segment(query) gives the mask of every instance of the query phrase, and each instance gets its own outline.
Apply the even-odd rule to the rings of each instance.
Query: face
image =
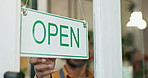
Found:
[[[68,59],[66,60],[69,65],[74,68],[79,68],[83,66],[88,63],[88,59]]]
[[[72,67],[74,68],[78,68],[83,66],[88,63],[89,60],[92,59],[92,49],[90,47],[90,40],[89,42],[89,59],[68,59],[66,60],[67,64],[68,64]]]

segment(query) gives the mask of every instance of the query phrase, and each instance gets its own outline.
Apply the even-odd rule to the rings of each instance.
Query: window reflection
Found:
[[[147,22],[148,22],[148,11],[146,9],[148,6],[147,4],[148,2],[147,0],[140,0],[137,2],[138,0],[121,0],[121,16],[122,32],[122,49],[123,65],[123,78],[148,78],[148,55],[147,57],[148,51],[148,36],[147,38],[148,32],[148,28],[143,29],[139,29],[138,26],[131,26],[133,27],[126,26],[127,24],[130,20],[131,15],[133,12],[138,10],[141,11],[141,12],[143,16],[142,18]],[[136,20],[137,16],[136,18],[131,18],[135,20]],[[137,8],[138,7],[140,8]]]

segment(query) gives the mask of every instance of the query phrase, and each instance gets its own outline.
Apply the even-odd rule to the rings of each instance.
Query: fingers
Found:
[[[53,62],[55,62],[56,58],[48,58],[45,60],[49,61],[49,60]]]
[[[40,78],[50,78],[51,74],[57,71],[55,70],[46,70],[48,71],[41,72],[37,72],[37,77]]]
[[[47,70],[53,70],[54,68],[54,64],[37,64],[39,65],[35,65],[34,68],[36,71],[40,71],[41,72]]]
[[[29,60],[30,63],[34,65],[41,63],[55,63],[56,58],[41,58],[31,57]]]
[[[29,60],[30,63],[35,65],[39,63],[41,63],[47,60],[43,59],[37,58],[34,57],[31,57]]]
[[[54,72],[56,72],[55,68],[54,70],[55,64],[55,60],[57,59],[53,58],[39,58],[31,57],[29,60],[30,63],[34,65],[34,69],[36,73],[36,76],[39,78],[50,78],[50,75]]]

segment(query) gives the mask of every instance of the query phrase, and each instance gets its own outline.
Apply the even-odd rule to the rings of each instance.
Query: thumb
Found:
[[[56,58],[47,58],[46,60],[48,61],[55,62],[56,60]]]

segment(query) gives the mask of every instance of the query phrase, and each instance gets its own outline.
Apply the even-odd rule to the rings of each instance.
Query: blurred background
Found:
[[[148,29],[147,25],[148,19],[148,11],[147,9],[148,5],[148,0],[121,0],[121,17],[122,35],[122,48],[123,66],[123,78],[148,78]]]
[[[148,78],[148,33],[148,29],[147,25],[148,19],[148,11],[147,9],[148,5],[148,0],[120,0],[121,2],[121,16],[122,44],[122,56],[123,64],[122,62],[123,68],[123,78]],[[91,43],[91,48],[93,48],[93,0],[29,0],[28,5],[27,3],[27,8],[30,8],[41,11],[55,14],[63,16],[80,20],[86,20],[89,24],[89,32]],[[21,71],[25,73],[26,78],[33,78],[34,74],[33,70],[33,66],[28,63],[29,59],[27,58],[21,57],[21,63],[20,68],[21,66]],[[60,59],[58,59],[56,68],[59,69],[64,65],[65,61],[66,60]],[[91,60],[89,66],[89,67],[93,72],[94,68],[94,62],[95,61]],[[22,6],[25,5],[27,0],[22,0]],[[60,65],[58,64],[59,62],[60,64]]]

